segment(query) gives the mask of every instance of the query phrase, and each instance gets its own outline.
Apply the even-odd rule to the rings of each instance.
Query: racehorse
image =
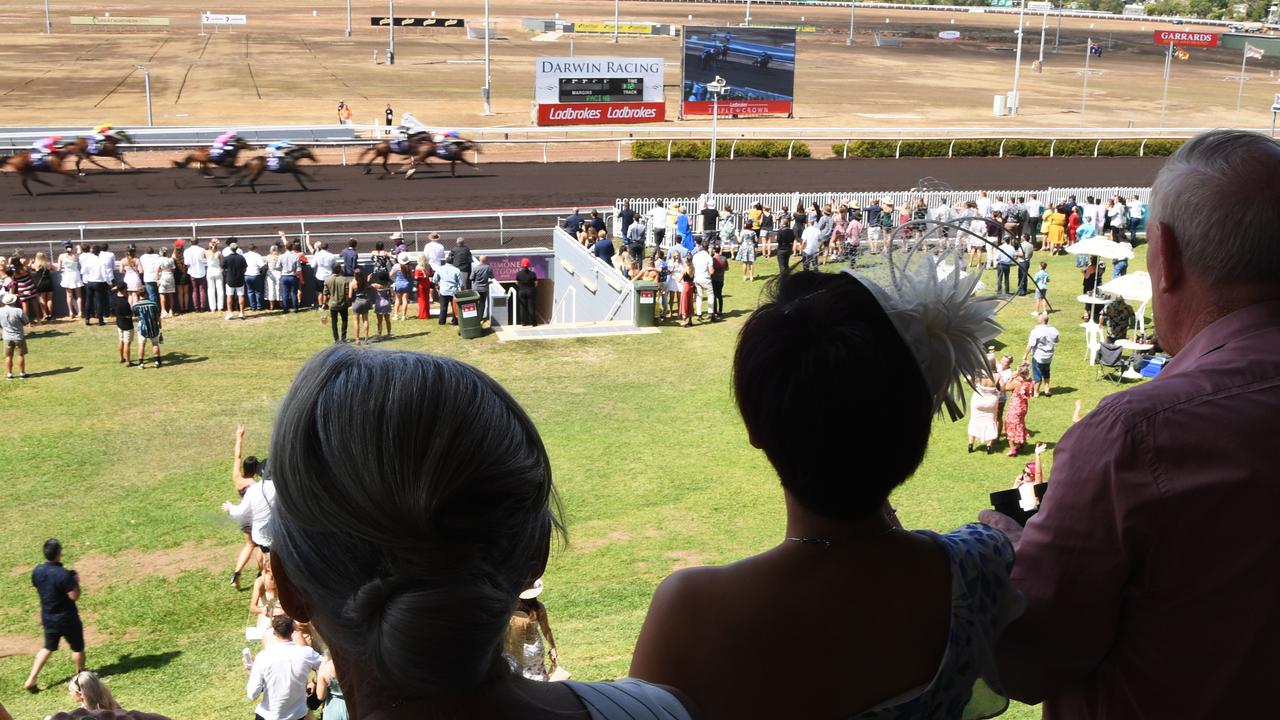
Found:
[[[64,153],[60,150],[56,150],[47,156],[45,165],[38,165],[33,161],[31,152],[20,152],[3,160],[0,164],[0,169],[7,167],[12,169],[20,177],[23,189],[31,196],[37,195],[29,186],[29,182],[33,181],[42,185],[51,186],[51,184],[39,178],[36,173],[45,172],[59,174],[71,180],[83,181],[68,168],[64,168]]]
[[[130,142],[129,136],[124,131],[116,131],[116,137],[107,137],[100,141],[94,141],[81,137],[66,143],[62,148],[68,157],[75,157],[75,171],[82,176],[86,173],[80,170],[82,162],[86,159],[93,164],[104,169],[109,169],[97,161],[94,157],[113,158],[121,162],[122,168],[137,169],[124,160],[123,155],[118,146],[120,142]]]
[[[461,162],[469,166],[473,169],[479,171],[478,165],[465,158],[465,152],[469,151],[480,152],[479,145],[473,141],[459,138],[449,142],[437,143],[431,142],[431,149],[429,153],[425,154],[420,162],[415,158],[405,171],[406,179],[411,176],[417,170],[416,165],[421,165],[429,169],[429,161],[432,157],[450,162],[451,176],[456,177],[456,163]]]
[[[269,158],[262,156],[256,156],[250,159],[233,174],[233,181],[221,191],[225,192],[245,182],[257,194],[256,182],[264,172],[291,174],[304,191],[310,190],[302,179],[314,180],[314,177],[308,174],[298,167],[298,163],[303,160],[318,161],[309,148],[297,147],[288,151],[281,158]]]
[[[372,154],[371,158],[364,165],[364,174],[369,174],[374,163],[381,160],[381,165],[387,175],[395,174],[388,168],[388,162],[391,155],[405,156],[410,159],[409,167],[424,163],[434,150],[434,146],[429,133],[420,131],[410,135],[404,140],[395,142],[384,140],[362,151],[358,158],[357,163],[363,162],[367,155]]]
[[[236,165],[236,160],[239,152],[253,148],[242,138],[237,138],[235,144],[216,161],[212,159],[209,148],[198,148],[187,155],[180,161],[172,161],[173,167],[184,168],[193,163],[205,178],[217,177],[209,170],[214,167],[220,167],[235,171]]]

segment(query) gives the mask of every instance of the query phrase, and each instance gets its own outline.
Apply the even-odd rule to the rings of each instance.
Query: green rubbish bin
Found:
[[[457,292],[455,296],[456,310],[459,320],[459,335],[465,339],[472,339],[480,337],[485,333],[481,324],[482,319],[479,302],[480,297],[479,293],[473,290],[462,290]]]
[[[650,327],[655,325],[655,317],[658,304],[658,285],[650,281],[635,281],[634,286],[634,322],[637,327]]]

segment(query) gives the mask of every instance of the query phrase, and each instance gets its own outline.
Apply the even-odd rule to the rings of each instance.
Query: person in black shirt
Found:
[[[390,128],[394,123],[393,121],[394,117],[394,113],[392,107],[390,103],[388,103],[385,109],[385,125]]]
[[[719,212],[716,210],[712,201],[708,201],[705,208],[700,211],[702,222],[702,231],[704,241],[710,246],[716,235],[718,228]]]
[[[347,248],[341,251],[340,257],[344,270],[344,275],[348,277],[353,277],[355,272],[359,265],[359,254],[357,249],[357,241],[353,238],[349,240]]]
[[[787,275],[790,270],[790,260],[796,238],[796,234],[784,214],[779,220],[781,226],[777,233],[777,240],[776,255],[779,268],[779,278]]]
[[[71,650],[77,673],[83,671],[85,666],[85,652],[83,628],[76,604],[81,592],[78,576],[74,571],[66,569],[61,563],[62,547],[57,539],[48,539],[44,545],[43,552],[46,562],[33,569],[31,577],[33,586],[37,589],[41,604],[41,620],[44,632],[44,646],[37,654],[30,674],[23,687],[30,692],[36,692],[38,675],[52,653],[57,650],[60,639],[65,638]]]
[[[473,256],[471,251],[461,236],[456,241],[455,248],[451,251],[450,256],[449,263],[458,269],[462,275],[462,281],[459,289],[470,289],[470,277],[473,265]]]
[[[223,258],[223,279],[226,289],[227,313],[224,319],[231,320],[237,304],[240,319],[245,319],[245,287],[247,267],[247,262],[238,250],[237,243],[231,242],[228,246],[230,253]]]
[[[522,258],[520,262],[522,268],[516,273],[517,307],[517,320],[520,325],[532,326],[536,324],[536,309],[537,276],[530,268],[530,262],[528,258]]]
[[[630,207],[629,201],[624,200],[622,209],[619,211],[618,216],[620,224],[620,234],[624,239],[628,237],[628,230],[638,214]]]
[[[116,284],[113,305],[118,331],[118,348],[121,365],[131,366],[131,349],[135,334],[135,329],[132,314],[132,310],[127,297],[127,286],[122,282]]]

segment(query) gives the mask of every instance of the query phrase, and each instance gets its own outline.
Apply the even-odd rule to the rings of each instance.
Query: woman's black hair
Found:
[[[915,472],[927,447],[932,418],[929,392],[917,362],[875,297],[862,282],[845,273],[798,272],[769,285],[767,299],[743,325],[735,355],[733,380],[736,400],[753,443],[763,450],[775,468],[785,489],[808,510],[833,520],[852,520],[879,510],[892,490]],[[838,451],[823,450],[819,440],[835,428],[844,439]]]
[[[338,346],[320,352],[300,370],[277,415],[271,448],[272,472],[276,487],[273,552],[312,614],[312,622],[344,665],[362,668],[362,681],[398,697],[424,697],[474,688],[509,670],[499,651],[518,594],[542,573],[552,532],[560,528],[550,463],[537,429],[516,401],[494,380],[469,365],[444,357],[405,351],[378,351]]]
[[[241,473],[243,477],[250,478],[256,477],[259,473],[261,465],[259,460],[256,456],[252,455],[243,459]]]

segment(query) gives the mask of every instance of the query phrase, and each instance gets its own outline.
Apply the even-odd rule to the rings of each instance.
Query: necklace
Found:
[[[822,546],[822,549],[826,550],[830,548],[832,541],[828,539],[819,538],[787,536],[783,540],[805,544]]]
[[[829,550],[833,543],[832,539],[822,538],[800,536],[785,536],[784,541],[796,542],[801,544],[821,546],[822,550]],[[881,537],[889,534],[896,529],[893,527],[888,527],[876,533],[859,538],[866,540]]]

